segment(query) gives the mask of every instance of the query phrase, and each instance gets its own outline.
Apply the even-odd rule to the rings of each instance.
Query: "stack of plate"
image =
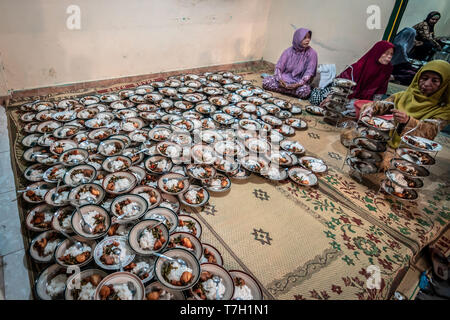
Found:
[[[371,118],[367,117],[363,117],[360,122],[362,124],[357,129],[359,136],[353,139],[352,143],[349,147],[349,152],[345,162],[350,168],[363,175],[377,173],[379,170],[379,164],[382,160],[382,157],[380,153],[385,152],[387,148],[387,142],[389,138],[389,131],[395,128],[392,122],[376,117]]]
[[[397,148],[395,157],[390,161],[390,169],[386,171],[386,179],[382,182],[381,189],[386,193],[400,200],[413,201],[418,198],[418,194],[415,190],[423,187],[424,185],[422,178],[428,177],[430,173],[427,168],[435,163],[435,159],[429,153],[436,153],[442,149],[441,145],[433,141],[420,137],[408,135],[404,135],[401,139],[403,147]]]
[[[330,102],[325,106],[326,110],[324,114],[324,122],[332,125],[336,125],[343,119],[354,119],[356,115],[353,113],[349,114],[345,107],[349,102],[348,96],[353,92],[350,88],[355,87],[356,83],[350,80],[341,78],[337,78],[333,80],[333,85],[331,89],[330,98]]]

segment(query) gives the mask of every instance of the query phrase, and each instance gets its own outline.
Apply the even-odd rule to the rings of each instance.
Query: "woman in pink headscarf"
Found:
[[[294,34],[292,46],[284,51],[279,60],[275,68],[274,76],[268,76],[263,81],[263,87],[264,89],[294,96],[304,99],[310,95],[311,91],[310,83],[316,74],[318,59],[316,51],[309,46],[312,34],[309,29],[299,28]]]

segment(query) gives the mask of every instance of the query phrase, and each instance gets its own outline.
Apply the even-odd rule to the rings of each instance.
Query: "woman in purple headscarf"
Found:
[[[275,68],[274,76],[268,76],[263,81],[263,88],[269,90],[298,97],[305,100],[311,93],[311,88],[310,84],[316,74],[318,59],[316,51],[309,46],[312,34],[309,29],[300,28],[294,33],[293,42],[293,46],[285,50],[281,56]]]

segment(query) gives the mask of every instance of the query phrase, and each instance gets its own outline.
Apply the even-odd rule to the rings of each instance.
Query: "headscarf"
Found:
[[[275,78],[278,82],[281,79],[288,84],[300,83],[304,77],[308,77],[309,79],[315,76],[317,68],[317,62],[318,60],[316,51],[309,46],[306,48],[301,47],[301,43],[309,32],[312,36],[312,33],[309,29],[301,28],[296,30],[293,37],[292,46],[285,50],[281,56],[275,68]]]
[[[396,36],[393,42],[395,46],[394,56],[393,57],[391,63],[394,66],[404,63],[408,63],[408,55],[410,51],[411,51],[415,44],[416,30],[412,28],[407,27],[400,31]]]
[[[372,100],[375,94],[385,94],[387,90],[388,84],[393,68],[392,64],[384,65],[377,60],[389,49],[395,47],[392,43],[385,41],[379,41],[359,60],[341,73],[338,77],[339,78],[353,79],[357,84],[354,89],[354,93],[348,97],[351,99],[355,98],[365,100]]]
[[[450,121],[450,88],[449,84],[450,78],[450,65],[447,61],[441,60],[434,60],[429,62],[420,69],[415,76],[412,82],[406,91],[398,93],[394,95],[394,102],[397,109],[403,111],[417,120],[430,119],[440,119]],[[439,74],[441,76],[442,80],[439,90],[429,97],[420,92],[419,83],[420,76],[427,71],[432,71]]]
[[[430,31],[434,33],[434,26],[436,26],[431,24],[430,25],[429,20],[435,16],[437,16],[441,17],[441,14],[437,11],[433,11],[429,13],[427,17],[424,21],[429,25]]]

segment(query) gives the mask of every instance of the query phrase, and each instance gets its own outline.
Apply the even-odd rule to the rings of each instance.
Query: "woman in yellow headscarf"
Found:
[[[406,91],[400,92],[393,95],[385,100],[393,102],[395,106],[393,110],[387,106],[382,104],[375,104],[371,103],[366,105],[362,108],[360,117],[381,115],[392,112],[395,122],[399,124],[396,131],[391,134],[390,147],[385,155],[384,166],[388,164],[394,153],[392,149],[398,148],[401,136],[412,129],[418,127],[410,134],[433,140],[439,132],[450,122],[450,64],[443,60],[433,60],[422,67],[415,76],[411,84]],[[423,122],[420,120],[433,119],[433,122]]]

